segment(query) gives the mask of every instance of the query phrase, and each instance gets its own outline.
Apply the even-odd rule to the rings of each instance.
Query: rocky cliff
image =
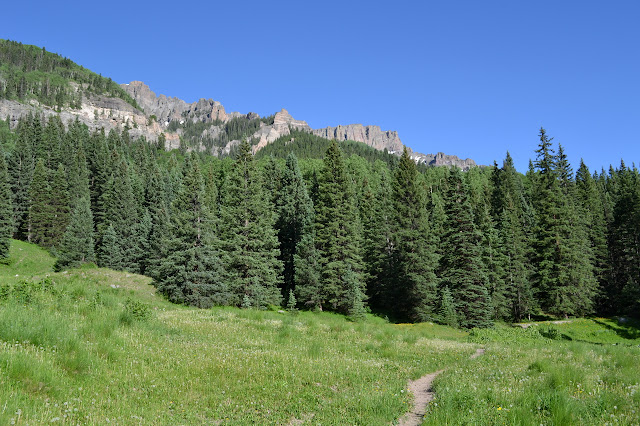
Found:
[[[59,114],[64,123],[77,119],[84,123],[92,130],[103,128],[107,131],[128,129],[133,138],[142,136],[154,142],[163,133],[167,149],[180,148],[181,138],[192,138],[188,146],[200,150],[208,150],[215,155],[228,155],[240,141],[237,137],[229,137],[229,130],[224,126],[237,117],[249,132],[241,135],[252,140],[254,153],[281,137],[290,134],[290,129],[307,131],[321,137],[340,141],[349,140],[361,142],[379,150],[387,150],[391,153],[400,154],[404,147],[396,131],[382,131],[379,126],[357,124],[343,125],[314,130],[304,121],[294,119],[285,108],[276,113],[272,119],[261,119],[259,115],[254,113],[227,112],[221,103],[210,99],[201,99],[196,102],[188,103],[178,98],[156,95],[144,82],[134,81],[120,86],[137,102],[141,110],[119,98],[93,95],[83,97],[80,109],[64,108],[60,112],[32,100],[29,104],[0,99],[0,118],[10,118],[13,127],[19,118],[31,112],[47,117]],[[457,166],[466,170],[476,165],[472,159],[461,160],[458,156],[442,154],[423,154],[411,152],[413,159],[418,163],[442,166]]]

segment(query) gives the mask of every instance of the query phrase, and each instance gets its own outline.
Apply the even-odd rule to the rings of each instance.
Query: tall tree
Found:
[[[290,291],[295,290],[295,266],[294,257],[298,250],[298,246],[305,234],[312,232],[314,218],[313,211],[313,205],[307,191],[306,186],[298,165],[297,158],[292,153],[287,156],[285,168],[282,174],[280,188],[276,198],[278,217],[276,223],[280,245],[280,259],[283,264],[283,282],[282,293],[283,297],[288,297]]]
[[[249,307],[264,307],[270,304],[279,305],[281,301],[281,295],[278,286],[281,280],[282,263],[278,258],[279,253],[276,232],[274,227],[275,215],[263,187],[260,174],[256,167],[249,143],[245,139],[240,146],[238,155],[232,170],[225,183],[223,194],[224,198],[221,208],[221,227],[220,234],[223,264],[226,270],[231,291],[234,296],[233,305]]]
[[[46,167],[43,159],[39,159],[35,167],[31,184],[29,188],[29,197],[30,201],[29,214],[29,241],[49,247],[49,242],[47,232],[51,223],[51,210],[49,205],[51,198],[51,188],[49,184],[49,172]]]
[[[13,225],[12,221],[13,217],[12,196],[7,167],[4,154],[0,148],[0,262],[9,257],[10,240],[13,233]]]
[[[214,248],[214,238],[210,215],[204,202],[204,186],[198,160],[195,156],[190,156],[185,164],[183,184],[174,203],[171,224],[171,238],[168,244],[168,251],[166,259],[160,263],[157,281],[158,289],[172,301],[206,308],[215,305],[231,303],[231,294],[226,284],[222,281],[220,260]]]
[[[418,182],[418,176],[415,164],[405,147],[394,175],[393,190],[394,221],[395,227],[393,235],[394,251],[395,280],[392,296],[394,312],[398,317],[415,321],[434,320],[437,314],[437,280],[434,272],[438,261],[435,252],[435,246],[430,244],[424,196]]]
[[[57,169],[53,177],[50,196],[48,203],[50,215],[50,219],[47,231],[47,244],[51,246],[57,246],[65,232],[69,223],[70,215],[70,209],[67,179],[67,174],[63,165],[59,163]]]
[[[76,205],[71,216],[69,224],[63,236],[58,249],[58,258],[53,268],[59,270],[78,267],[84,263],[95,262],[93,231],[93,220],[90,208],[90,201],[86,196],[77,200]]]
[[[439,269],[442,286],[449,288],[454,300],[458,319],[461,326],[466,328],[479,327],[489,327],[491,323],[491,303],[487,285],[487,278],[482,264],[480,243],[481,237],[474,224],[472,209],[468,197],[468,189],[461,176],[461,172],[456,169],[451,172],[448,179],[448,189],[445,199],[445,210],[447,217],[445,232],[442,242],[443,246],[443,255],[441,259]]]
[[[322,282],[321,307],[327,307],[338,312],[349,313],[355,308],[353,295],[364,295],[363,265],[361,255],[361,241],[359,217],[352,186],[344,164],[343,156],[338,144],[334,140],[327,149],[318,183],[318,199],[316,205],[316,243],[321,255]],[[350,282],[345,279],[345,274],[349,274]],[[353,289],[357,283],[359,291]]]

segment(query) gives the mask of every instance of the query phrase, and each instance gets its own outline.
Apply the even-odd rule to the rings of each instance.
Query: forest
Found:
[[[11,131],[7,120],[0,123],[0,258],[7,258],[11,238],[36,243],[56,256],[56,271],[90,264],[150,276],[156,288],[172,302],[206,308],[220,305],[262,309],[277,306],[295,309],[334,311],[357,319],[371,312],[394,321],[431,321],[463,328],[490,327],[497,321],[513,322],[534,318],[589,316],[593,314],[638,316],[640,301],[640,179],[637,168],[624,165],[591,172],[582,161],[574,171],[561,144],[555,145],[544,129],[531,136],[534,155],[525,174],[518,173],[508,152],[501,164],[464,171],[449,167],[418,168],[407,152],[386,162],[389,155],[360,147],[360,155],[334,141],[324,141],[322,156],[306,154],[303,143],[275,146],[254,158],[246,139],[232,157],[221,159],[204,153],[172,151],[142,138],[133,140],[126,131],[92,132],[78,121],[65,124],[59,119],[28,115]],[[308,136],[296,135],[300,142]]]

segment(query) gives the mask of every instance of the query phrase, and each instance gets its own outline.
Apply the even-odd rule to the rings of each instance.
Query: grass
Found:
[[[500,326],[492,330],[471,331],[470,341],[485,343],[486,351],[484,356],[451,368],[438,378],[434,384],[437,398],[430,408],[425,424],[450,424],[455,425],[478,424],[551,425],[601,425],[612,424],[637,425],[640,421],[640,370],[637,365],[640,360],[640,338],[632,323],[627,321],[620,324],[610,319],[581,319],[562,324],[543,324],[525,329]]]
[[[26,243],[14,242],[10,266],[0,266],[0,393],[0,424],[35,424],[55,422],[67,424],[293,424],[389,424],[404,414],[411,400],[405,389],[407,380],[464,360],[479,346],[466,341],[466,333],[433,324],[394,325],[372,316],[363,322],[349,322],[342,316],[326,313],[287,313],[227,308],[201,310],[171,305],[156,294],[148,278],[99,268],[52,273],[53,260],[42,250]]]
[[[493,329],[467,332],[428,323],[394,325],[372,316],[361,322],[351,322],[341,316],[327,313],[292,313],[224,308],[201,310],[172,305],[157,295],[146,277],[98,268],[88,268],[59,273],[52,272],[53,258],[35,245],[14,241],[9,265],[0,265],[0,424],[291,424],[339,424],[390,425],[410,408],[411,396],[405,392],[407,381],[446,367],[435,383],[436,396],[424,424],[556,424],[640,424],[640,368],[640,339],[636,322],[624,319],[581,319],[562,324],[542,323],[523,329],[500,324]],[[485,355],[470,361],[469,356],[479,347],[486,347]]]

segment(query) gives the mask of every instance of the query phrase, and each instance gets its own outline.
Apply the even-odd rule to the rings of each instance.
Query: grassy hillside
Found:
[[[465,342],[465,333],[431,324],[395,326],[373,318],[364,323],[352,323],[337,315],[304,313],[294,314],[225,308],[200,310],[170,305],[156,295],[147,278],[103,269],[86,269],[56,274],[51,272],[52,259],[38,247],[17,241],[13,244],[11,266],[0,266],[1,297],[0,312],[0,394],[5,396],[5,408],[0,411],[0,424],[63,421],[68,423],[169,424],[284,424],[297,420],[326,424],[385,424],[402,415],[410,399],[403,391],[407,381],[443,366],[465,361],[478,345]]]
[[[81,97],[91,94],[95,94],[121,98],[133,106],[139,108],[136,102],[116,83],[109,78],[103,77],[75,63],[69,59],[47,51],[43,48],[8,40],[0,40],[0,99],[6,99],[24,101],[35,99],[44,105],[60,108],[65,107],[80,108]],[[72,86],[71,82],[75,83],[76,87]]]
[[[394,325],[373,317],[356,324],[339,315],[323,313],[291,313],[223,308],[201,310],[171,305],[158,296],[146,277],[96,268],[52,273],[53,260],[46,252],[30,244],[13,241],[10,265],[0,265],[0,393],[3,397],[0,424],[37,424],[55,422],[66,424],[352,424],[389,425],[410,407],[410,397],[405,390],[407,380],[444,368],[448,368],[435,382],[436,398],[426,419],[427,424],[639,424],[640,354],[638,328],[633,324],[605,319],[579,320],[563,324],[539,324],[526,329],[504,326],[467,333],[434,324]],[[468,356],[481,346],[486,348],[485,355],[470,361]]]

